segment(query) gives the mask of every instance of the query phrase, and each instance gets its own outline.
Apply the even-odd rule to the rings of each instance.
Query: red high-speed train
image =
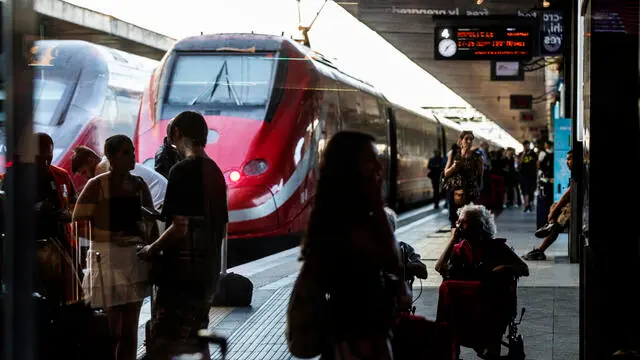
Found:
[[[154,73],[143,96],[135,140],[139,162],[152,167],[154,156],[165,136],[167,121],[184,110],[194,110],[203,114],[210,129],[206,151],[218,164],[225,174],[229,193],[230,239],[267,237],[301,233],[306,228],[318,176],[319,160],[326,144],[334,134],[342,130],[357,130],[374,136],[387,176],[383,191],[392,208],[432,198],[434,187],[427,175],[427,164],[435,149],[440,149],[444,154],[459,135],[460,128],[455,125],[444,125],[436,119],[419,114],[390,102],[372,86],[343,72],[322,56],[292,40],[280,36],[248,34],[218,34],[189,37],[178,42],[167,53]]]

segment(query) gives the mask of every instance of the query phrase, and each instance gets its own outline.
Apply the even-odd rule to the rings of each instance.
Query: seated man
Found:
[[[559,235],[569,224],[571,206],[570,202],[571,186],[569,186],[564,193],[560,200],[552,205],[548,217],[548,222],[534,233],[536,237],[544,239],[541,245],[523,256],[524,259],[529,260],[546,260],[545,251],[555,242]],[[572,166],[572,151],[567,152],[567,157],[566,164],[570,170]]]
[[[440,288],[437,321],[447,323],[451,325],[459,345],[474,348],[479,353],[483,353],[488,357],[499,355],[501,339],[505,329],[511,319],[515,306],[513,292],[514,278],[530,275],[528,267],[506,244],[504,239],[495,238],[496,228],[493,215],[483,206],[470,204],[459,210],[459,219],[446,248],[435,264],[435,268],[445,279]]]

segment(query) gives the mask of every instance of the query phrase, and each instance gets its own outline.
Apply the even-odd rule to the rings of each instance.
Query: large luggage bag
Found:
[[[252,282],[247,278],[241,275],[231,272],[227,273],[227,258],[228,240],[226,236],[222,240],[221,263],[221,272],[218,292],[215,295],[213,301],[213,306],[224,306],[243,307],[250,306],[252,300],[253,288]]]
[[[221,274],[218,292],[214,295],[213,304],[215,306],[230,306],[243,307],[250,306],[252,300],[253,288],[252,282],[247,278],[241,275],[234,273],[225,273],[227,272]]]

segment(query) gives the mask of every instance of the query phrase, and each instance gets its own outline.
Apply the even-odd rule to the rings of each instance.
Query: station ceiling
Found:
[[[462,97],[475,108],[519,140],[535,138],[541,129],[547,126],[549,110],[549,103],[545,100],[550,89],[554,88],[553,73],[553,66],[525,73],[524,81],[491,81],[491,61],[451,61],[434,59],[434,15],[478,16],[497,15],[513,15],[525,17],[538,17],[532,10],[540,5],[540,0],[360,0],[356,2],[337,2],[359,20],[376,32],[420,66]],[[521,110],[511,110],[509,98],[511,94],[532,95],[538,102],[533,105],[534,120],[521,121]],[[547,79],[549,83],[545,85],[545,72]]]

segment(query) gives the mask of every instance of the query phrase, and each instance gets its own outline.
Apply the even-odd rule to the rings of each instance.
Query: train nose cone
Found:
[[[242,186],[229,189],[228,196],[229,222],[229,231],[230,235],[238,235],[246,233],[265,232],[272,231],[278,228],[279,223],[278,212],[275,200],[270,190],[264,186]]]

